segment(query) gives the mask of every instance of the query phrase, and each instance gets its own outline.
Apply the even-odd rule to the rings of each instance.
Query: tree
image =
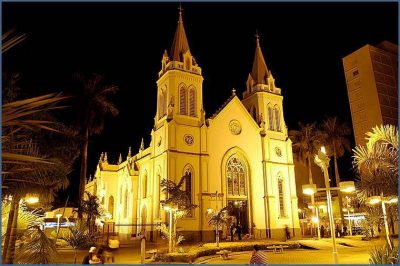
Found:
[[[363,203],[369,196],[388,196],[397,195],[398,181],[398,130],[396,126],[390,125],[383,126],[378,126],[373,128],[372,131],[367,133],[367,146],[357,146],[353,151],[353,164],[360,177],[357,183],[358,194]]]
[[[215,213],[212,213],[211,216],[210,220],[208,222],[209,225],[213,225],[216,229],[216,244],[218,248],[219,246],[219,227],[222,223],[223,226],[225,224],[229,229],[229,223],[228,219],[226,215],[227,213],[231,208],[230,206],[226,206],[219,211]]]
[[[293,130],[289,131],[289,136],[293,144],[292,147],[296,158],[301,162],[307,164],[308,168],[308,173],[309,183],[313,184],[312,170],[311,165],[313,157],[318,151],[319,147],[321,146],[322,142],[321,132],[316,129],[316,123],[308,124],[305,125],[299,122],[299,130]],[[313,206],[315,205],[314,200],[314,195],[311,195],[311,203]],[[315,209],[313,207],[313,213],[315,213]]]
[[[82,223],[77,223],[76,225],[68,227],[68,232],[61,236],[60,238],[66,241],[74,250],[74,264],[76,264],[77,254],[78,249],[79,249],[92,245],[93,243],[92,239],[84,232],[87,230],[86,226]]]
[[[348,137],[351,133],[350,129],[345,123],[341,123],[337,117],[330,117],[323,121],[322,126],[324,141],[333,154],[334,162],[335,176],[336,186],[338,186],[340,181],[340,177],[338,168],[337,159],[343,156],[346,151],[351,151],[350,141],[349,141]],[[342,209],[343,204],[342,200],[342,196],[340,191],[338,191],[339,204],[340,208],[340,212],[342,225],[344,225],[344,217]]]
[[[179,219],[187,215],[194,209],[198,207],[198,206],[192,203],[191,196],[188,192],[181,189],[187,177],[188,176],[183,176],[177,184],[174,181],[165,179],[161,180],[160,185],[162,189],[162,192],[168,195],[167,199],[160,201],[160,204],[177,206],[178,210],[174,212],[174,217],[173,215],[174,220],[173,225],[174,223],[174,229],[172,235],[166,234],[167,238],[172,238],[173,242],[173,247],[175,248],[179,241],[177,240],[183,240],[182,236],[177,236],[176,231],[176,226]],[[166,227],[159,228],[165,233]]]
[[[103,76],[97,74],[93,74],[89,77],[86,77],[80,74],[76,74],[76,79],[82,83],[83,90],[76,94],[74,98],[77,102],[75,104],[78,119],[76,124],[76,128],[79,133],[82,142],[81,149],[81,164],[80,175],[79,200],[83,200],[87,174],[87,163],[88,153],[89,137],[92,135],[101,133],[104,127],[104,119],[105,115],[110,114],[114,116],[118,115],[119,111],[107,96],[117,93],[120,89],[115,85],[105,85]]]
[[[88,230],[89,235],[93,235],[95,232],[95,220],[103,215],[103,211],[96,195],[92,195],[92,194],[86,191],[85,193],[87,197],[86,199],[82,200],[78,208],[78,213],[82,213],[85,218],[86,216],[86,226]]]

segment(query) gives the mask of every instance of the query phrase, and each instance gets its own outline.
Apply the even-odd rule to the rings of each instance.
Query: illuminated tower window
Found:
[[[194,88],[191,88],[189,92],[189,98],[190,114],[189,112],[190,116],[191,116],[195,117],[196,115],[196,92]]]
[[[180,114],[182,115],[186,115],[187,113],[187,92],[186,88],[182,86],[180,89],[179,96],[180,94]]]
[[[274,130],[273,117],[273,112],[271,107],[268,107],[268,118],[269,126],[269,130]]]
[[[275,115],[276,129],[277,131],[281,131],[280,122],[280,114],[279,109],[276,105],[275,110]]]

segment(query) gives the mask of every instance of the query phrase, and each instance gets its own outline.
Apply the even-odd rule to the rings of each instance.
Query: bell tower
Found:
[[[203,78],[201,74],[201,70],[190,50],[189,45],[184,27],[182,16],[182,9],[179,7],[179,17],[176,30],[170,51],[165,50],[161,62],[162,69],[159,73],[159,78],[157,82],[157,111],[155,119],[155,128],[165,121],[177,120],[175,121],[180,124],[197,125],[204,121],[204,114],[202,96],[202,86]]]
[[[243,94],[243,98],[242,102],[253,118],[260,126],[265,127],[266,132],[274,133],[277,136],[287,137],[287,128],[284,120],[282,103],[283,99],[280,88],[276,87],[274,78],[271,71],[267,67],[260,45],[259,35],[256,33],[256,45],[253,63],[251,72],[248,77],[246,84],[246,90]]]

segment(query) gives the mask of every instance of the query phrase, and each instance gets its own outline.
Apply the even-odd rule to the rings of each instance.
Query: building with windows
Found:
[[[168,221],[168,215],[159,204],[165,195],[161,192],[160,181],[164,179],[174,180],[177,184],[183,178],[183,189],[190,195],[192,202],[198,206],[192,213],[179,221],[178,226],[187,241],[209,241],[214,239],[215,231],[208,223],[206,213],[208,208],[219,209],[230,204],[238,209],[233,215],[236,222],[241,224],[244,234],[253,235],[257,238],[283,238],[285,226],[290,227],[292,235],[300,236],[300,231],[292,148],[284,118],[281,89],[276,86],[274,78],[267,66],[257,37],[253,66],[247,80],[246,87],[241,100],[234,89],[232,94],[216,113],[207,119],[203,108],[202,71],[191,52],[180,12],[177,28],[170,51],[163,54],[157,82],[157,108],[151,133],[151,142],[147,148],[142,141],[138,154],[133,154],[130,149],[124,161],[121,156],[117,164],[109,164],[106,153],[101,155],[94,178],[87,184],[87,188],[98,196],[104,208],[109,214],[109,222],[115,223],[114,230],[118,232],[121,238],[133,236],[141,232],[145,224],[150,224],[145,227],[148,239],[157,240],[158,233],[154,225],[155,221]],[[213,195],[217,191],[220,196],[218,202]]]
[[[361,145],[366,145],[365,133],[371,131],[372,128],[378,125],[387,124],[398,125],[398,46],[387,41],[385,41],[375,46],[368,44],[347,56],[343,58],[343,63],[348,93],[351,111],[354,132],[356,144]]]

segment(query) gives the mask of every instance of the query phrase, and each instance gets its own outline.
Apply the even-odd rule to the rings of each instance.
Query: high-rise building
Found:
[[[398,52],[398,46],[385,40],[383,42],[375,46],[367,44],[349,55],[343,58],[343,63],[348,93],[351,111],[355,140],[357,145],[366,145],[365,133],[371,131],[371,129],[377,125],[386,124],[398,125],[398,68],[397,64]]]

